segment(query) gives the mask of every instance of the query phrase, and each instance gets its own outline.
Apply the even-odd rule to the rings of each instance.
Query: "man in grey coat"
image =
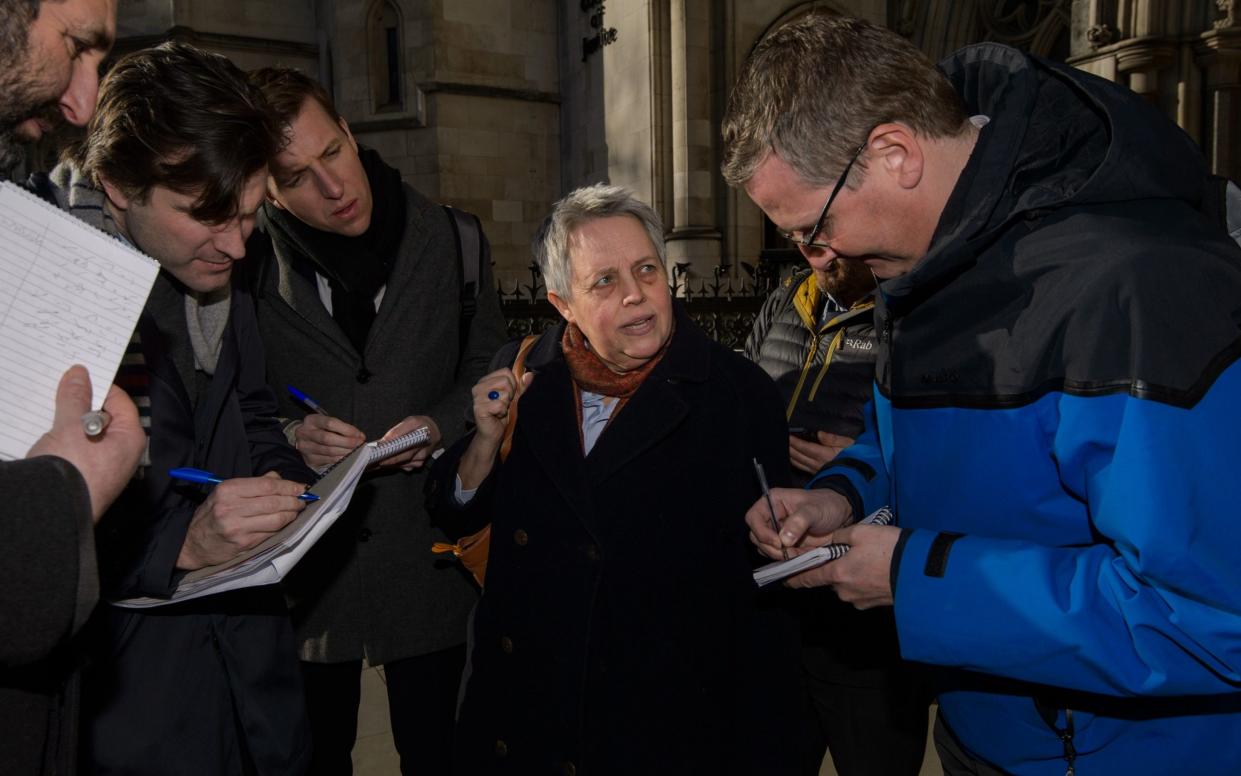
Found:
[[[322,87],[297,71],[275,68],[250,74],[286,127],[286,146],[271,164],[264,229],[271,239],[271,254],[254,279],[261,331],[268,357],[268,378],[282,398],[281,415],[296,419],[285,430],[311,466],[330,465],[363,441],[429,427],[431,443],[384,462],[364,478],[348,511],[286,581],[299,642],[314,744],[314,773],[349,773],[356,726],[361,664],[384,665],[394,738],[404,773],[448,773],[448,746],[464,653],[465,623],[477,593],[461,569],[431,553],[431,544],[446,537],[429,523],[422,496],[422,467],[431,451],[462,434],[471,388],[503,341],[504,329],[486,260],[481,261],[476,313],[464,317],[460,262],[452,217],[410,187],[373,152],[359,147]],[[294,401],[289,385],[318,400],[322,414]]]

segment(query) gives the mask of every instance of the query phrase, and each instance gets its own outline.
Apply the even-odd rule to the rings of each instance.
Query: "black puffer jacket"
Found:
[[[800,427],[854,437],[862,432],[862,406],[870,399],[873,385],[876,338],[873,323],[873,296],[868,296],[819,327],[815,313],[822,293],[811,271],[807,269],[796,274],[766,301],[746,342],[745,355],[762,367],[776,383],[786,403],[785,413],[791,427]]]

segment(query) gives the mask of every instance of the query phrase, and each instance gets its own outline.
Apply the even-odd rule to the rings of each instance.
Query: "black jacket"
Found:
[[[304,770],[310,745],[291,624],[278,586],[267,586],[222,594],[167,607],[137,610],[101,605],[90,629],[93,665],[86,671],[83,688],[83,759],[87,772],[214,775],[242,772],[243,762],[252,760],[257,773],[283,776]],[[150,379],[152,464],[101,520],[99,541],[105,600],[170,595],[180,577],[174,565],[193,513],[207,491],[167,477],[168,469],[189,466],[210,470],[224,478],[257,476],[273,470],[288,478],[307,482],[312,476],[274,421],[275,403],[264,379],[263,356],[249,294],[235,282],[228,323],[215,374],[195,405],[176,362],[188,357],[183,311],[176,310],[179,293],[162,273],[138,325]]]
[[[754,554],[742,516],[760,494],[751,459],[760,459],[777,484],[787,479],[787,456],[778,396],[760,370],[709,339],[681,314],[669,350],[584,458],[572,384],[560,346],[563,324],[545,332],[526,360],[535,381],[522,397],[510,455],[490,476],[467,507],[457,511],[452,495],[455,472],[468,437],[443,456],[434,469],[432,499],[440,517],[465,529],[493,520],[487,586],[476,612],[468,679],[458,720],[458,772],[533,774],[589,774],[778,774],[791,772],[797,751],[779,742],[796,701],[795,682],[770,679],[795,659],[795,639],[787,621],[767,610],[751,579]],[[512,345],[497,358],[499,365],[513,361]]]

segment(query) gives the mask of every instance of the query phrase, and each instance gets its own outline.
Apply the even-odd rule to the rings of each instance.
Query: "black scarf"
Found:
[[[388,281],[405,226],[405,196],[399,171],[385,164],[376,151],[359,147],[359,156],[372,192],[373,209],[370,224],[366,232],[357,237],[348,237],[316,229],[305,224],[291,214],[268,203],[265,208],[268,230],[274,242],[305,257],[317,271],[328,279],[331,290],[332,316],[359,353],[363,354],[367,337],[376,315],[374,296]]]

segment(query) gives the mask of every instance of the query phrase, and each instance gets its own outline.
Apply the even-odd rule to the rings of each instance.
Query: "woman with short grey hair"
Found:
[[[760,606],[751,573],[756,560],[742,516],[761,491],[752,464],[759,459],[777,482],[788,479],[786,428],[777,389],[758,367],[708,338],[671,299],[658,216],[624,188],[599,185],[577,190],[557,203],[537,247],[552,302],[565,320],[527,345],[516,372],[517,342],[503,349],[474,389],[475,431],[441,457],[432,473],[433,510],[448,531],[470,534],[491,522],[491,545],[457,729],[456,766],[461,773],[639,773],[792,774],[797,768],[797,747],[782,746],[799,700],[797,682],[759,674],[753,666],[796,667],[796,637],[785,615]]]

